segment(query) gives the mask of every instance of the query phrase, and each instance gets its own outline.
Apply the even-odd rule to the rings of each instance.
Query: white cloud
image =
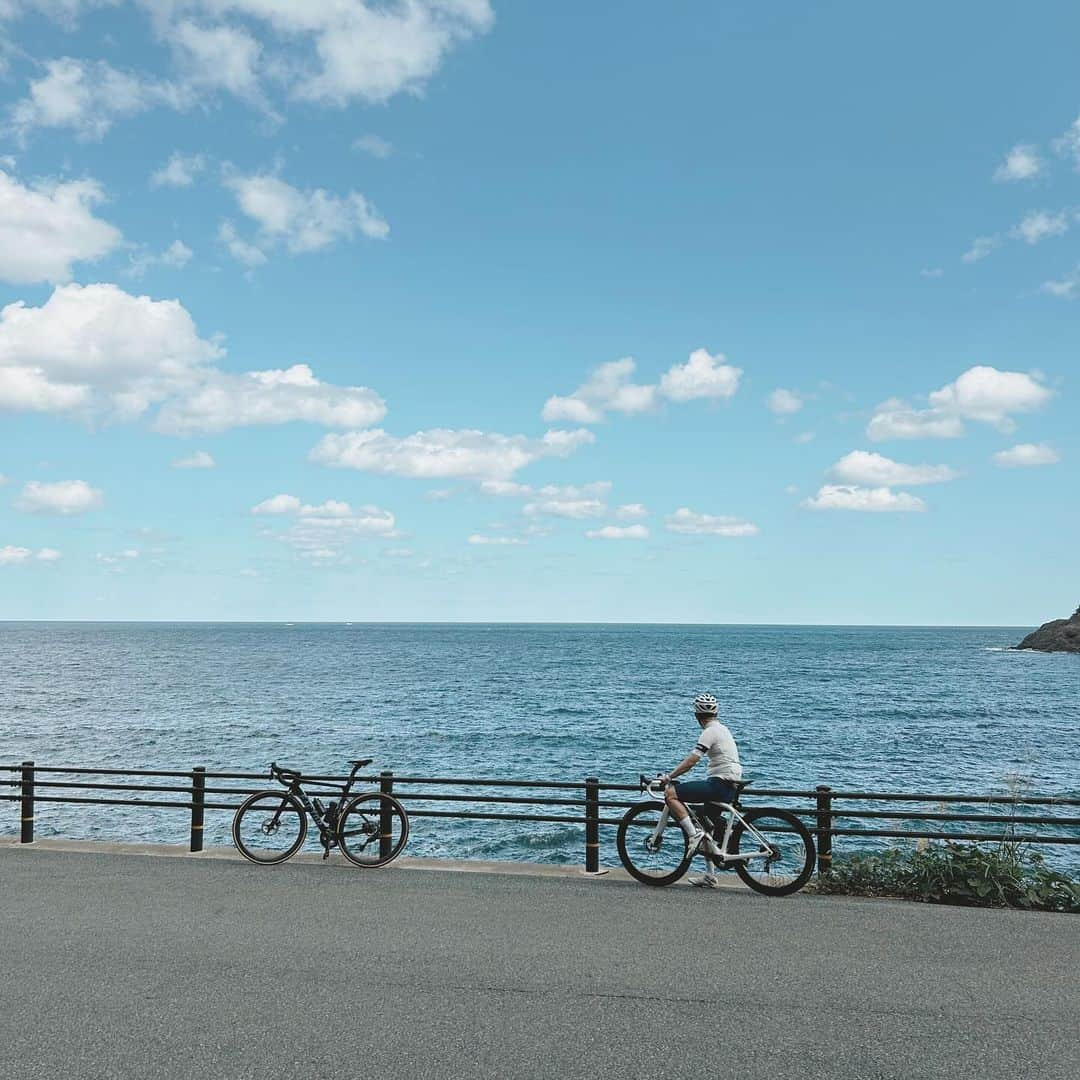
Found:
[[[183,74],[185,85],[192,87],[225,90],[262,108],[263,98],[257,69],[262,48],[254,37],[241,27],[222,24],[205,26],[187,19],[170,27],[168,38]]]
[[[200,154],[185,155],[177,151],[171,154],[166,164],[152,174],[150,182],[153,187],[183,187],[190,186],[204,169],[206,164],[204,155]]]
[[[741,369],[727,363],[723,354],[710,354],[704,349],[700,348],[693,351],[685,363],[673,365],[660,379],[660,392],[671,401],[680,402],[703,398],[730,399],[737,391],[742,373]]]
[[[4,474],[0,473],[0,487],[5,486],[9,482],[7,477]]]
[[[657,388],[630,382],[636,367],[634,358],[627,357],[599,365],[585,383],[567,397],[552,396],[545,404],[541,416],[547,422],[597,423],[606,411],[615,411],[630,415],[654,407]]]
[[[993,459],[1000,467],[1018,467],[1041,466],[1054,464],[1060,462],[1060,457],[1056,451],[1046,443],[1036,444],[1027,443],[1016,445],[1006,450],[1000,451],[993,455]]]
[[[946,415],[936,410],[911,408],[898,399],[890,399],[878,406],[867,427],[867,435],[873,442],[893,439],[942,438],[959,438],[964,432],[962,420],[954,415]]]
[[[920,276],[927,279],[941,279],[944,275],[944,270],[940,267],[927,267],[920,270]]]
[[[284,38],[310,34],[318,62],[317,70],[301,70],[292,90],[297,97],[341,106],[354,99],[380,104],[403,92],[419,94],[452,47],[478,34],[488,31],[495,19],[489,0],[416,0],[391,6],[374,4],[367,0],[307,0],[301,5],[282,0],[214,0],[213,7],[267,20]]]
[[[103,61],[92,62],[65,57],[45,62],[46,74],[31,82],[29,96],[16,103],[11,112],[13,126],[23,137],[34,127],[69,128],[82,140],[100,140],[118,117],[133,115],[159,105],[181,108],[190,102],[182,89],[171,83],[157,81],[120,71]]]
[[[0,546],[0,567],[4,566],[24,564],[32,559],[41,562],[50,563],[58,561],[61,557],[61,553],[55,549],[44,547],[35,552],[28,548],[14,545]]]
[[[568,499],[553,497],[526,504],[523,508],[523,513],[529,516],[545,515],[576,519],[603,517],[608,507],[601,501],[596,499]]]
[[[354,140],[352,147],[378,159],[385,159],[391,156],[394,148],[391,143],[375,134],[367,134]]]
[[[28,481],[14,505],[19,510],[30,513],[48,513],[69,516],[99,509],[104,505],[103,492],[81,480],[49,482]]]
[[[162,407],[155,423],[156,429],[167,434],[187,434],[195,432],[219,432],[230,428],[302,421],[330,427],[363,427],[379,422],[386,414],[386,404],[375,391],[365,387],[342,387],[320,382],[307,364],[297,364],[283,370],[252,371],[237,375],[214,372],[206,374],[199,385],[183,396],[175,398]]]
[[[180,458],[175,460],[171,463],[173,468],[182,469],[209,469],[214,468],[216,463],[211,455],[207,451],[198,450],[189,456]]]
[[[584,384],[567,396],[552,396],[545,402],[541,416],[547,422],[597,423],[610,411],[631,415],[653,409],[663,397],[676,403],[702,398],[729,398],[736,392],[742,371],[727,363],[722,354],[711,355],[705,349],[696,349],[684,364],[674,364],[661,378],[658,385],[633,383],[631,379],[636,369],[636,361],[629,357],[599,365]]]
[[[813,431],[806,431],[796,435],[793,441],[798,444],[803,445],[807,444],[812,441],[813,441],[816,436]]]
[[[115,119],[161,104],[178,107],[199,102],[215,91],[225,91],[269,113],[267,93],[282,90],[291,97],[339,107],[356,100],[379,105],[402,93],[420,96],[451,50],[491,29],[495,18],[489,0],[400,0],[394,4],[364,0],[141,0],[158,40],[173,52],[176,79],[169,83],[69,58],[50,61],[45,78],[36,81],[28,98],[16,107],[17,120],[23,129],[38,123],[72,127],[85,137],[100,138]],[[37,9],[70,24],[81,9],[112,4],[119,0],[0,0],[0,19]]]
[[[1034,245],[1047,238],[1064,234],[1069,229],[1069,222],[1067,214],[1063,211],[1053,214],[1046,211],[1035,211],[1026,215],[1022,220],[1012,231],[1011,235],[1015,238],[1020,239],[1030,245]]]
[[[964,434],[964,420],[987,423],[1006,431],[1013,429],[1012,414],[1036,411],[1047,403],[1052,395],[1038,375],[1002,370],[979,364],[967,370],[953,382],[929,394],[929,409],[914,409],[894,398],[878,406],[867,427],[867,435],[873,440],[920,438],[955,438]]]
[[[533,486],[512,481],[498,480],[482,480],[479,486],[481,493],[488,495],[500,497],[524,497],[532,495],[534,491]]]
[[[990,366],[980,365],[968,369],[955,381],[929,395],[930,407],[968,419],[1008,427],[1010,414],[1035,411],[1047,403],[1053,393],[1041,383],[1037,376],[1021,372],[1002,371]]]
[[[114,285],[60,286],[40,309],[17,302],[0,310],[0,409],[63,413],[110,420],[134,420],[160,404],[154,427],[167,434],[220,431],[233,427],[301,421],[341,428],[365,426],[381,421],[387,409],[378,394],[365,387],[342,387],[320,382],[307,364],[236,374],[222,372],[212,364],[225,354],[218,341],[200,338],[190,314],[176,301],[130,295]]]
[[[959,474],[947,465],[909,465],[896,462],[877,453],[855,450],[844,456],[830,468],[829,473],[844,484],[871,487],[912,486],[945,482],[955,479]]]
[[[1009,151],[1004,160],[994,173],[993,179],[997,182],[1008,182],[1021,181],[1033,179],[1042,173],[1044,166],[1036,148],[1029,144],[1018,144]]]
[[[580,485],[559,485],[549,484],[538,487],[513,481],[495,480],[481,480],[479,487],[480,493],[500,497],[534,498],[538,501],[525,506],[523,511],[528,514],[551,513],[561,516],[597,516],[591,513],[575,514],[540,508],[545,504],[564,504],[568,506],[604,506],[600,501],[608,494],[612,486],[609,481],[597,481]]]
[[[218,344],[201,339],[190,316],[177,300],[155,301],[146,296],[133,296],[110,284],[60,286],[39,309],[17,302],[0,310],[0,407],[25,411],[103,413],[117,420],[139,417],[151,405],[201,379],[211,361],[223,355]]]
[[[274,515],[298,513],[302,504],[297,497],[286,494],[280,494],[262,501],[252,508],[252,513],[257,515],[264,514],[270,514]]]
[[[988,257],[1000,244],[1000,237],[995,235],[977,237],[968,251],[963,254],[961,258],[964,263],[973,263]]]
[[[225,221],[220,224],[218,232],[218,239],[235,259],[250,268],[264,264],[267,260],[265,253],[258,247],[241,238],[231,222]]]
[[[795,414],[801,410],[804,403],[802,397],[796,392],[782,388],[778,388],[769,395],[767,402],[769,410],[778,415],[783,416]]]
[[[649,512],[643,504],[639,503],[630,503],[619,506],[615,512],[615,516],[620,520],[632,521],[642,519],[648,516]]]
[[[397,535],[394,515],[389,511],[369,505],[354,508],[349,503],[338,500],[328,500],[318,505],[304,504],[295,495],[279,494],[252,507],[252,514],[291,518],[290,524],[284,530],[271,532],[274,538],[291,546],[303,557],[318,563],[347,561],[346,551],[351,543],[359,539],[390,539]]]
[[[757,535],[760,531],[757,526],[747,521],[732,516],[715,516],[696,512],[684,507],[666,517],[665,524],[668,531],[677,533],[693,535],[711,535],[729,537],[743,537]]]
[[[470,430],[431,429],[400,438],[377,429],[326,435],[311,451],[310,459],[322,464],[378,473],[425,479],[460,477],[494,480],[507,480],[518,470],[540,458],[565,457],[581,446],[595,440],[587,430],[567,431],[553,430],[538,439],[520,435],[508,435]]]
[[[6,172],[0,169],[0,279],[13,284],[28,284],[40,282],[61,283],[71,279],[73,262],[97,260],[115,249],[122,240],[120,230],[94,216],[92,208],[105,198],[99,183],[86,179],[62,183],[44,180],[30,187],[22,185]]]
[[[1078,171],[1080,168],[1080,117],[1078,117],[1062,136],[1055,140],[1053,144],[1054,150],[1063,157],[1071,157]]]
[[[189,262],[193,255],[193,251],[181,241],[175,239],[169,246],[157,259],[161,264],[177,268],[182,268]]]
[[[193,256],[193,251],[180,240],[174,240],[166,249],[159,254],[153,254],[144,250],[131,256],[131,263],[130,274],[135,277],[140,277],[149,269],[155,266],[163,266],[177,269],[181,269],[186,266]]]
[[[259,249],[282,243],[291,253],[304,253],[324,249],[340,239],[352,239],[358,232],[370,238],[381,239],[389,235],[389,226],[361,193],[355,191],[339,197],[321,189],[301,191],[272,174],[246,176],[234,175],[226,177],[225,183],[235,196],[240,210],[259,225]]]
[[[906,492],[894,492],[887,487],[867,488],[857,486],[827,484],[820,488],[817,495],[804,501],[802,506],[814,510],[841,510],[861,512],[924,512],[927,506],[921,499]]]
[[[1080,297],[1080,265],[1060,280],[1051,280],[1044,282],[1041,288],[1044,292],[1062,299],[1072,299]]]
[[[624,526],[607,525],[595,530],[588,530],[585,535],[590,539],[615,540],[644,540],[649,538],[649,530],[646,526],[639,524]]]
[[[514,546],[523,546],[528,542],[518,537],[502,536],[492,536],[480,534],[473,534],[468,537],[468,544],[475,545]]]
[[[138,549],[126,549],[114,554],[97,553],[96,558],[98,561],[106,565],[115,567],[124,563],[136,560],[140,557],[140,553]]]

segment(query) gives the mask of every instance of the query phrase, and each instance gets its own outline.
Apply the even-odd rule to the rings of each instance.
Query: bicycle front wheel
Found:
[[[409,818],[400,802],[388,794],[375,792],[356,796],[349,801],[339,814],[336,838],[342,853],[355,865],[366,868],[383,866],[395,859],[405,847],[409,833]]]
[[[691,862],[686,834],[673,817],[669,816],[662,834],[659,828],[665,808],[661,803],[649,802],[632,807],[622,818],[617,830],[617,846],[620,858],[627,871],[637,880],[650,886],[665,886],[673,883],[683,876]]]
[[[750,810],[743,815],[744,821],[737,824],[733,830],[729,845],[732,855],[749,856],[734,861],[734,868],[743,882],[756,891],[771,896],[783,896],[796,892],[806,884],[813,872],[815,857],[815,846],[811,833],[798,817],[785,810],[763,808]]]
[[[264,791],[251,796],[238,809],[233,819],[232,832],[234,843],[243,856],[253,862],[266,865],[284,862],[303,846],[308,827],[306,813],[298,800],[288,793],[272,791]]]

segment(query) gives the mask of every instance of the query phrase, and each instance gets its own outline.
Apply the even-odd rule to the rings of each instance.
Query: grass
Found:
[[[976,844],[926,843],[914,848],[891,847],[880,853],[853,856],[835,861],[830,873],[820,876],[815,889],[821,893],[903,898],[922,902],[991,907],[1007,907],[1045,911],[1080,913],[1080,881],[1048,868],[1042,855],[1019,844],[1005,841],[988,848]]]

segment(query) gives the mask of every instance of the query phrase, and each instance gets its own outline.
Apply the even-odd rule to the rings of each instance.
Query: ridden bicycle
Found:
[[[254,793],[238,808],[232,823],[232,839],[242,855],[253,862],[265,865],[285,862],[303,846],[307,833],[309,816],[316,823],[326,859],[335,846],[351,863],[364,868],[384,866],[398,856],[405,846],[409,833],[409,819],[401,803],[390,795],[381,791],[364,792],[350,796],[357,772],[372,763],[370,758],[350,761],[352,770],[345,785],[317,781],[319,788],[333,788],[342,794],[324,806],[322,799],[309,797],[302,787],[303,775],[298,771],[270,764],[270,777],[285,786],[285,791],[270,790]]]
[[[695,823],[718,845],[718,851],[706,851],[706,839],[696,852],[690,851],[687,835],[671,816],[664,800],[662,779],[649,780],[642,774],[639,786],[651,799],[632,807],[623,817],[617,830],[617,846],[622,862],[630,874],[639,881],[652,886],[667,886],[677,881],[687,872],[695,853],[724,869],[732,868],[750,888],[769,896],[784,896],[802,889],[814,871],[815,848],[812,836],[800,819],[787,810],[764,807],[742,810],[738,799],[749,781],[732,782],[736,795],[731,803],[719,802],[687,807]]]

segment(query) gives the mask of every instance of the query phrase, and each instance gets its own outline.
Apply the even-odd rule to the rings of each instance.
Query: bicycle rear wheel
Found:
[[[675,882],[685,873],[691,861],[686,834],[673,817],[669,817],[662,835],[656,835],[665,808],[663,804],[648,801],[631,808],[622,819],[617,830],[617,846],[620,858],[627,871],[637,880],[650,886],[665,886]]]
[[[734,868],[743,882],[756,891],[771,896],[783,896],[796,892],[804,886],[812,875],[815,861],[815,845],[811,834],[799,818],[790,812],[778,809],[761,808],[746,811],[743,822],[735,824],[729,844],[731,854],[751,855],[750,859],[740,859],[734,862]]]
[[[357,866],[368,868],[386,865],[398,856],[405,846],[409,833],[409,819],[401,803],[390,795],[378,791],[353,797],[339,814],[336,838],[342,853]]]
[[[306,814],[301,804],[289,792],[265,791],[252,795],[238,809],[232,822],[232,834],[235,845],[244,857],[253,862],[266,865],[284,862],[303,846],[308,827]]]

